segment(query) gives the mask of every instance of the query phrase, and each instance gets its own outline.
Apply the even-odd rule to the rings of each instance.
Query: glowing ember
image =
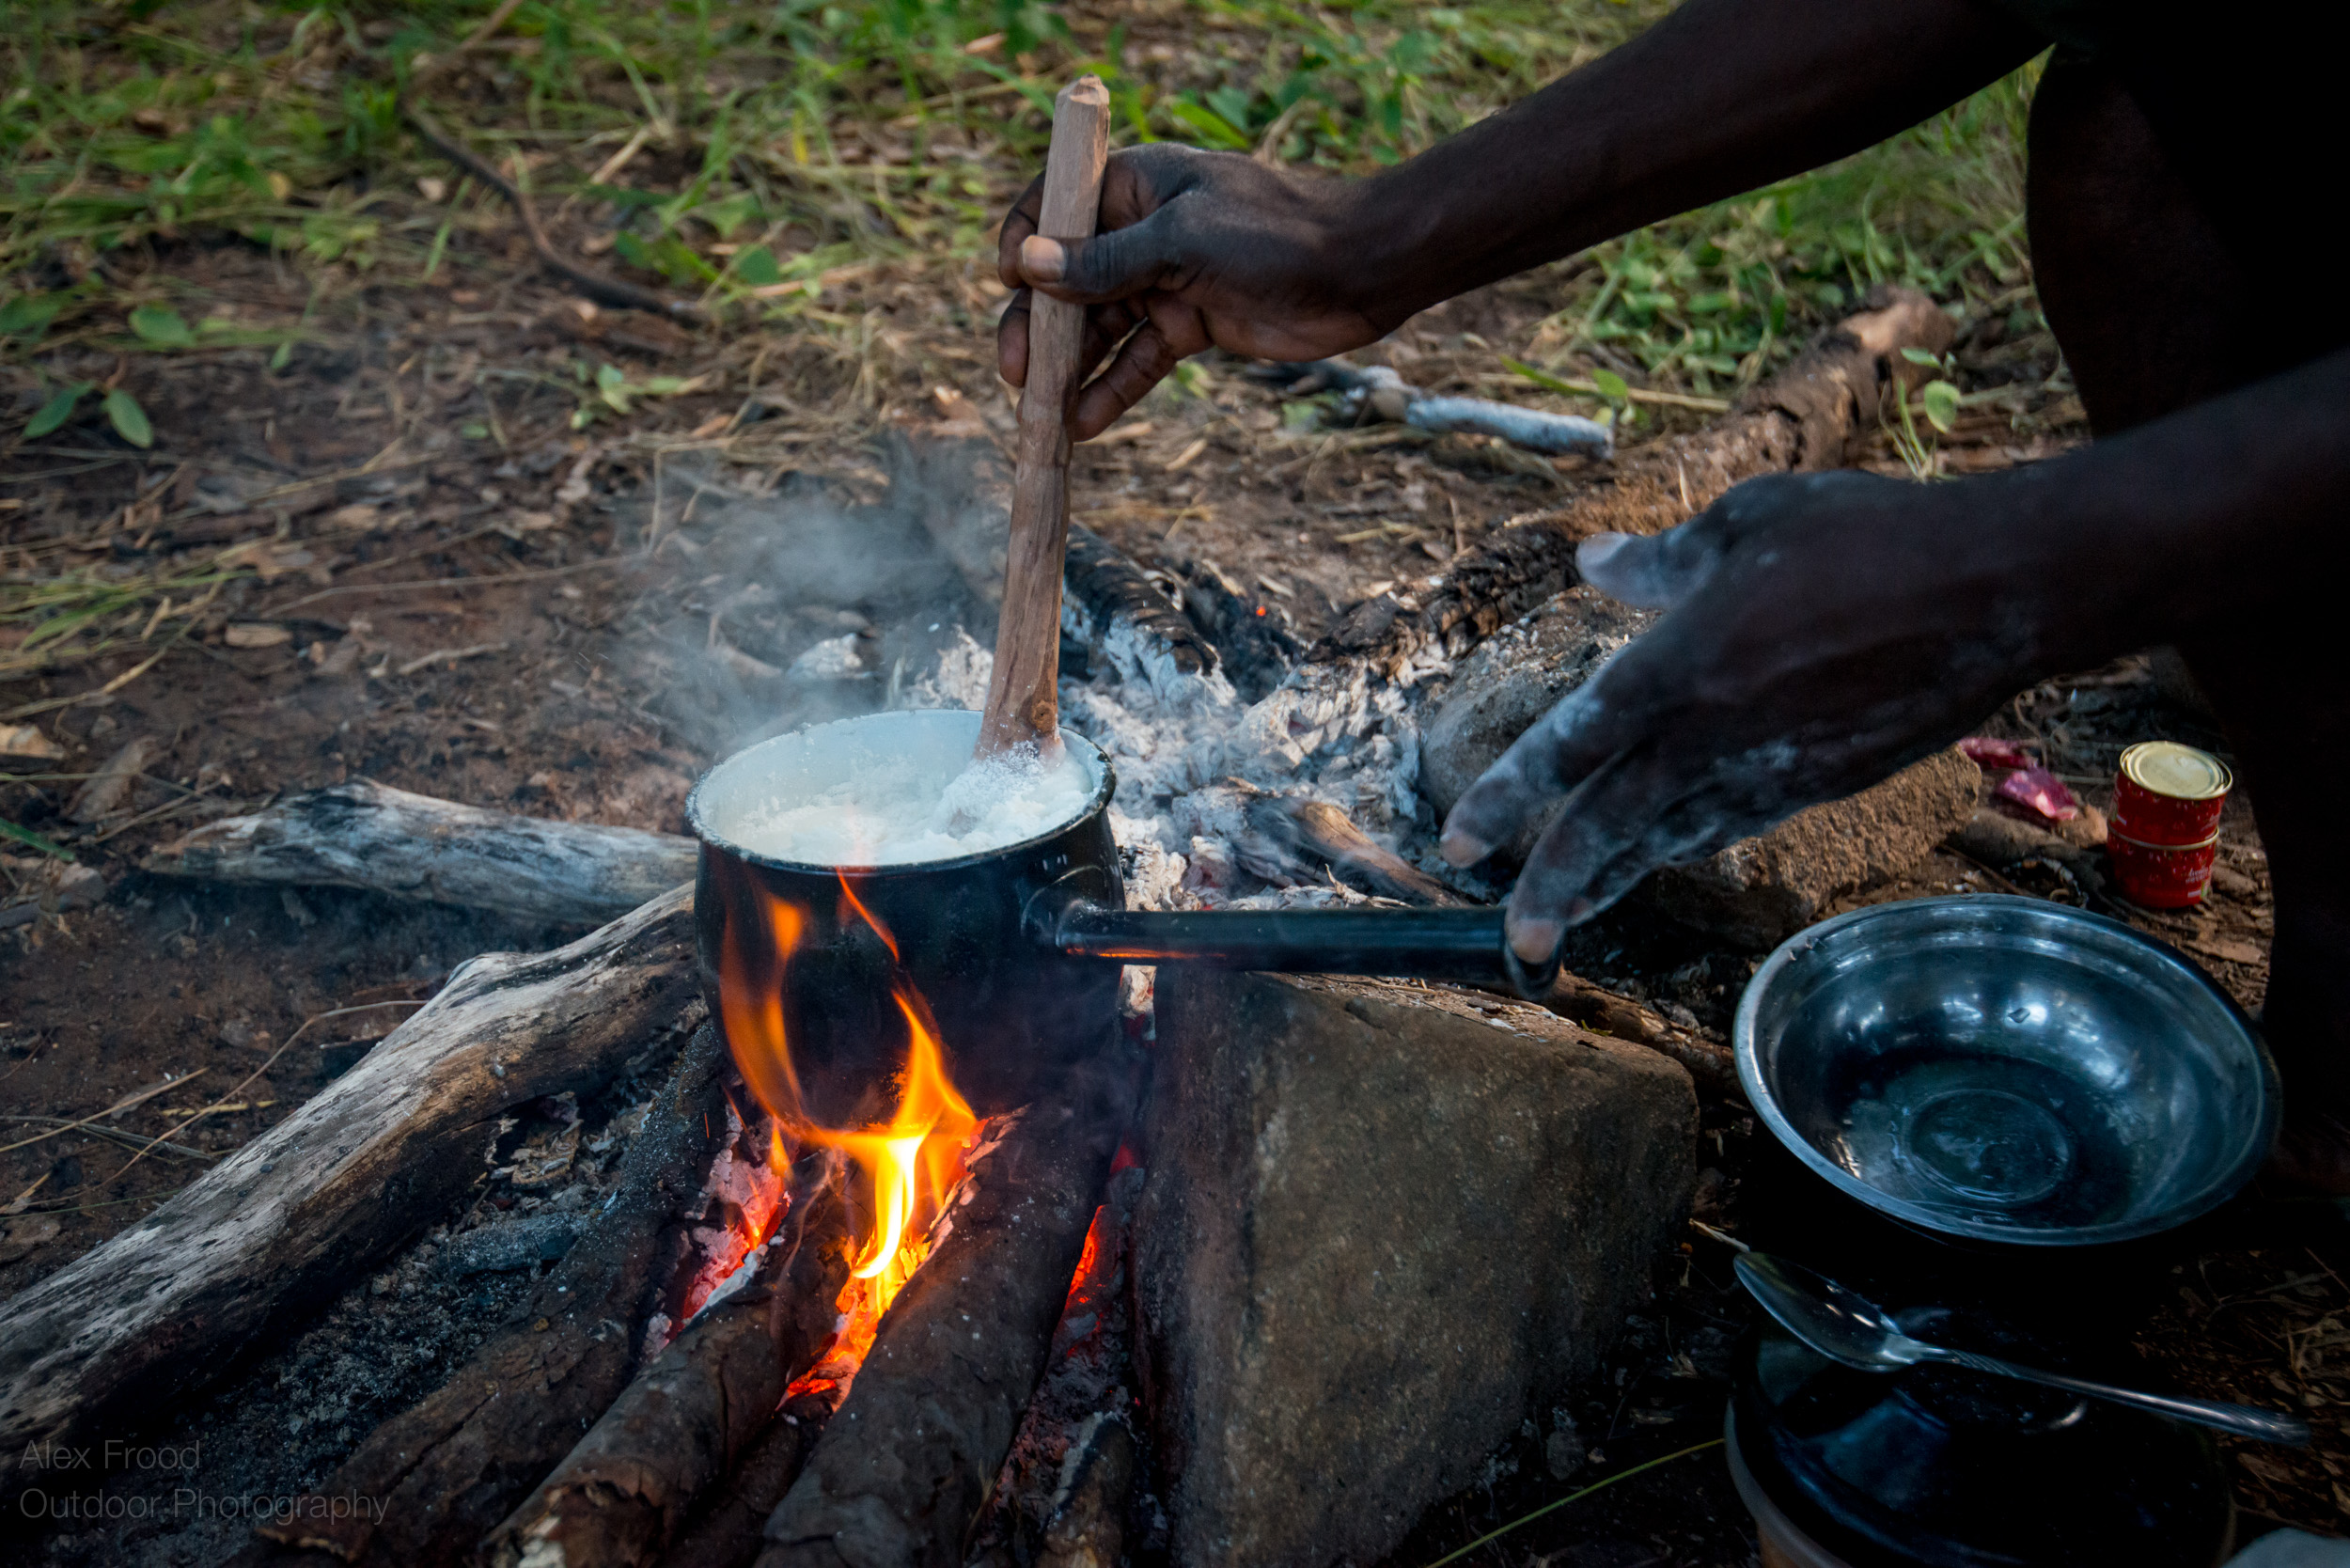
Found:
[[[747,1083],[779,1125],[774,1158],[785,1159],[785,1141],[841,1149],[857,1164],[870,1195],[870,1225],[839,1304],[847,1323],[835,1355],[803,1381],[838,1379],[861,1359],[883,1312],[927,1255],[929,1231],[964,1171],[963,1155],[980,1121],[950,1080],[935,1022],[921,996],[900,972],[891,991],[909,1035],[896,1108],[886,1122],[856,1128],[825,1127],[807,1114],[783,1026],[782,989],[791,957],[807,929],[805,913],[789,902],[761,894],[768,930],[729,932],[720,960],[720,1002],[727,1038]],[[858,918],[880,937],[894,962],[900,957],[894,936],[861,902],[845,876],[841,879],[842,919]]]

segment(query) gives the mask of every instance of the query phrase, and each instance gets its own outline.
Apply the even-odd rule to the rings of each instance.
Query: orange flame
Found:
[[[720,1004],[726,1035],[747,1083],[777,1121],[776,1158],[784,1157],[783,1132],[798,1144],[839,1148],[858,1164],[870,1195],[872,1223],[839,1304],[850,1318],[853,1354],[860,1356],[883,1312],[928,1254],[928,1231],[964,1171],[962,1155],[979,1121],[950,1079],[937,1027],[925,1001],[901,971],[892,980],[892,996],[906,1024],[908,1042],[897,1106],[886,1122],[859,1128],[824,1127],[807,1114],[785,1034],[782,1007],[784,970],[807,929],[804,911],[754,886],[751,907],[765,912],[764,932],[751,919],[728,933],[720,960]],[[895,962],[899,950],[892,935],[841,876],[843,919],[852,912],[880,937]]]

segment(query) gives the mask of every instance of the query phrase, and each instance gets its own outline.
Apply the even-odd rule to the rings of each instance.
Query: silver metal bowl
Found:
[[[1856,911],[1798,933],[1768,957],[1745,991],[1734,1023],[1735,1058],[1745,1092],[1772,1133],[1808,1166],[1852,1198],[1909,1225],[1950,1235],[2035,1246],[2081,1246],[2145,1236],[2175,1227],[2222,1203],[2256,1172],[2277,1130],[2277,1074],[2249,1020],[2208,978],[2174,951],[2111,919],[2042,901],[1999,895],[1904,901]]]

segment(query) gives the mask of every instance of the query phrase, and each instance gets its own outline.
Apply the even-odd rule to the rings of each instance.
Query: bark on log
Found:
[[[1739,481],[1768,473],[1811,471],[1841,466],[1875,433],[1895,383],[1913,388],[1929,373],[1902,355],[1904,347],[1940,353],[1955,335],[1950,317],[1918,290],[1894,288],[1872,292],[1864,310],[1819,335],[1788,367],[1747,395],[1731,414],[1695,433],[1668,438],[1620,455],[1611,474],[1562,509],[1515,519],[1454,565],[1424,600],[1386,593],[1357,605],[1307,652],[1308,665],[1367,661],[1391,681],[1432,641],[1456,654],[1574,582],[1574,548],[1602,530],[1653,534],[1688,519]]]
[[[1671,1058],[1688,1071],[1699,1088],[1713,1097],[1743,1097],[1731,1050],[1670,1024],[1661,1015],[1562,969],[1543,1005],[1591,1032],[1641,1044]]]
[[[1142,649],[1164,656],[1175,670],[1195,676],[1216,668],[1217,653],[1197,626],[1152,584],[1137,563],[1080,523],[1069,525],[1064,572],[1063,626],[1073,619],[1080,619],[1083,641],[1099,646],[1120,626],[1125,626]]]
[[[238,883],[334,886],[489,910],[553,923],[594,924],[618,918],[694,877],[697,847],[693,839],[630,828],[550,821],[460,805],[358,780],[293,797],[253,815],[214,821],[151,853],[143,869],[157,873]]]
[[[660,1561],[660,1568],[749,1568],[764,1545],[763,1526],[798,1477],[842,1400],[843,1390],[838,1384],[826,1383],[787,1400],[774,1421],[762,1432],[720,1496],[692,1523]]]
[[[444,1216],[478,1173],[499,1115],[540,1095],[597,1090],[697,1006],[689,888],[679,888],[590,935],[548,954],[486,954],[461,967],[442,993],[335,1082],[140,1222],[0,1307],[0,1478],[36,1440],[70,1440],[105,1420],[124,1429],[226,1369],[241,1353],[337,1293],[416,1232]]]
[[[541,1281],[515,1328],[492,1338],[432,1395],[375,1429],[318,1494],[321,1498],[372,1497],[371,1516],[331,1517],[325,1509],[299,1510],[293,1521],[259,1525],[256,1535],[284,1548],[365,1568],[426,1568],[472,1562],[478,1544],[614,1401],[639,1365],[647,1326],[657,1313],[675,1311],[674,1289],[693,1260],[693,1232],[713,1217],[709,1176],[714,1158],[728,1141],[749,1142],[763,1159],[764,1137],[730,1122],[728,1087],[740,1085],[714,1028],[697,1030],[626,1157],[597,1227]]]
[[[484,1551],[495,1568],[641,1568],[659,1560],[697,1501],[726,1481],[774,1418],[791,1381],[813,1366],[837,1335],[838,1295],[847,1280],[853,1255],[841,1155],[825,1151],[804,1156],[795,1169],[791,1208],[751,1283],[697,1315],[645,1373],[635,1380],[547,1479],[490,1537]]]
[[[1011,1449],[973,1532],[965,1568],[1024,1568],[1032,1563],[1073,1565],[1089,1561],[1114,1568],[1120,1560],[1127,1498],[1134,1479],[1136,1451],[1127,1418],[1135,1403],[1129,1257],[1130,1223],[1146,1171],[1132,1166],[1109,1181],[1053,1341],[1046,1370],[1028,1403]]]
[[[760,1568],[959,1568],[965,1531],[1001,1465],[1049,1349],[1111,1161],[1133,1105],[1132,1086],[1075,1084],[1069,1098],[1042,1102],[1012,1116],[972,1158],[971,1183],[941,1225],[946,1233],[890,1309],[845,1403],[805,1471],[768,1523]]]

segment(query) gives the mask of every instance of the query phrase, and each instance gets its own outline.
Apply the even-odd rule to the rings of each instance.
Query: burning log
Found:
[[[799,1161],[785,1226],[760,1251],[752,1283],[704,1309],[486,1544],[486,1556],[498,1568],[641,1568],[655,1561],[680,1529],[693,1503],[727,1480],[768,1426],[793,1378],[807,1371],[835,1338],[838,1298],[850,1275],[851,1241],[843,1184],[846,1163],[836,1152],[819,1151]]]
[[[764,1544],[763,1525],[798,1477],[846,1392],[842,1385],[826,1380],[787,1399],[777,1416],[758,1437],[723,1492],[688,1528],[660,1562],[660,1568],[749,1568]]]
[[[934,1249],[886,1313],[845,1403],[798,1481],[768,1523],[760,1568],[928,1568],[959,1564],[965,1532],[1004,1457],[1048,1352],[1112,1158],[1133,1105],[1133,1088],[1085,1074],[1068,1097],[1040,1103],[989,1126],[990,1138],[966,1156],[972,1175],[934,1234]]]
[[[1190,675],[1205,674],[1218,666],[1217,653],[1190,619],[1152,584],[1138,564],[1081,524],[1070,525],[1064,571],[1063,624],[1090,646],[1104,647],[1116,661],[1120,630],[1135,646],[1127,659],[1145,664],[1162,658],[1172,670]],[[1120,674],[1130,678],[1134,672],[1121,668]]]
[[[377,1499],[373,1511],[296,1510],[291,1520],[257,1526],[257,1535],[283,1548],[324,1553],[339,1563],[418,1568],[469,1562],[480,1540],[612,1403],[642,1362],[643,1340],[659,1330],[656,1318],[681,1315],[680,1291],[690,1275],[695,1231],[729,1217],[710,1213],[726,1200],[707,1172],[722,1176],[726,1145],[763,1169],[767,1138],[730,1116],[728,1056],[713,1028],[697,1031],[627,1155],[599,1223],[540,1284],[517,1328],[492,1338],[431,1397],[376,1428],[321,1490],[320,1498],[361,1497]]]
[[[1418,905],[1464,906],[1469,902],[1434,878],[1370,839],[1340,808],[1308,797],[1270,793],[1236,778],[1226,782],[1249,797],[1246,814],[1252,839],[1243,851],[1271,852],[1282,861],[1281,872],[1308,863],[1328,866],[1333,872],[1372,893]],[[1251,870],[1275,881],[1274,868],[1246,861]]]
[[[143,868],[150,872],[245,884],[333,886],[484,909],[553,923],[593,924],[619,917],[694,877],[697,849],[692,839],[629,828],[552,821],[477,808],[358,780],[290,798],[254,814],[210,823],[149,855]]]
[[[1083,1257],[1055,1332],[1046,1370],[1029,1402],[1013,1445],[973,1533],[965,1568],[1011,1568],[1031,1563],[1113,1568],[1121,1560],[1127,1502],[1136,1472],[1136,1450],[1127,1416],[1134,1406],[1129,1244],[1132,1215],[1146,1172],[1131,1166],[1112,1178],[1088,1235]]]
[[[0,1465],[12,1465],[32,1442],[70,1439],[108,1418],[124,1421],[197,1386],[252,1344],[344,1287],[415,1232],[444,1215],[476,1178],[497,1118],[509,1107],[545,1094],[595,1090],[697,1007],[689,890],[681,888],[572,945],[546,954],[486,954],[462,966],[440,995],[326,1089],[130,1229],[0,1307]]]
[[[1559,510],[1512,520],[1476,552],[1461,557],[1424,600],[1386,593],[1357,605],[1307,653],[1308,666],[1370,662],[1388,681],[1402,681],[1423,649],[1458,652],[1574,582],[1575,545],[1601,530],[1653,534],[1684,520],[1736,483],[1762,474],[1838,468],[1876,431],[1891,386],[1915,387],[1926,372],[1903,356],[1908,347],[1939,353],[1952,340],[1954,323],[1929,297],[1910,289],[1887,289],[1872,294],[1869,308],[1825,331],[1786,368],[1747,395],[1733,413],[1697,432],[1656,442],[1618,458],[1612,478]]]

